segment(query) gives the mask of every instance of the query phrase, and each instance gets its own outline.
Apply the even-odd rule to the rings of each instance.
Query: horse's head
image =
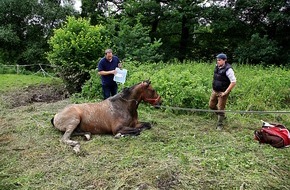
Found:
[[[157,94],[156,90],[152,87],[151,82],[152,81],[147,80],[145,81],[144,81],[140,83],[141,87],[141,88],[143,91],[141,95],[141,100],[143,100],[145,102],[149,103],[154,106],[160,106],[162,102],[160,95]]]

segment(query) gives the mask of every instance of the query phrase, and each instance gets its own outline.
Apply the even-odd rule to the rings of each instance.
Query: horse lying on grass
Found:
[[[53,126],[64,133],[61,141],[68,145],[72,146],[76,153],[80,151],[80,147],[79,142],[70,139],[71,135],[84,135],[88,141],[92,134],[113,134],[116,138],[128,135],[139,135],[142,130],[151,128],[151,124],[146,122],[139,122],[137,110],[140,102],[143,101],[149,103],[154,106],[158,106],[161,105],[161,98],[153,88],[150,81],[148,80],[137,84],[129,88],[126,88],[121,92],[112,97],[98,103],[73,104],[66,107],[52,118],[51,122]]]

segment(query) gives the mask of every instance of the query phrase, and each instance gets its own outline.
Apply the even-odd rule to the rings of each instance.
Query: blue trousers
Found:
[[[116,93],[117,95],[118,87],[116,83],[115,84],[109,85],[102,85],[104,100],[110,97],[110,96],[114,96]]]

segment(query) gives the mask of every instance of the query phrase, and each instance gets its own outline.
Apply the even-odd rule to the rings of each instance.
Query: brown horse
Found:
[[[70,140],[71,135],[84,135],[89,141],[91,134],[112,134],[116,137],[121,137],[127,135],[139,135],[142,130],[151,128],[151,124],[146,122],[138,122],[138,116],[137,109],[141,101],[147,102],[154,106],[157,106],[161,104],[161,98],[152,87],[149,80],[137,84],[129,88],[126,88],[121,92],[112,97],[98,103],[73,104],[66,107],[52,118],[51,122],[55,127],[64,133],[61,141],[75,148],[74,151],[79,152],[80,146],[77,141]]]

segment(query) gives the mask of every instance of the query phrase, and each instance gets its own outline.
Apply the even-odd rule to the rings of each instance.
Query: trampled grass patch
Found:
[[[94,135],[90,141],[86,141],[81,137],[72,137],[81,143],[81,153],[77,155],[73,153],[72,149],[59,141],[62,134],[51,126],[50,121],[54,114],[71,102],[70,98],[52,103],[35,103],[11,109],[1,106],[0,115],[0,189],[115,189],[214,189],[289,189],[290,183],[290,159],[290,148],[276,149],[268,145],[261,145],[253,139],[253,132],[261,126],[260,120],[282,121],[289,129],[290,120],[288,115],[275,116],[271,115],[261,115],[227,114],[226,128],[222,131],[215,131],[216,116],[211,114],[203,114],[189,113],[177,114],[161,109],[157,110],[143,104],[139,108],[139,116],[141,121],[148,121],[154,124],[151,130],[142,131],[141,136],[116,139],[109,135]],[[240,81],[245,79],[239,74]],[[202,77],[198,81],[205,81]],[[250,85],[255,81],[249,81]]]

